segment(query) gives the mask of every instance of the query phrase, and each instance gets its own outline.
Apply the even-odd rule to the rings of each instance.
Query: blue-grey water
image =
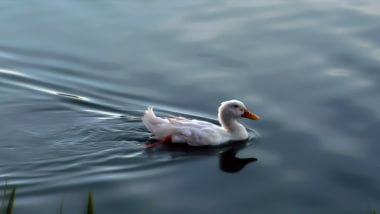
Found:
[[[333,213],[338,214],[380,212],[380,33],[380,1],[345,0],[321,1],[274,0],[264,1],[209,1],[205,0],[185,1],[21,1],[0,1],[0,193],[4,188],[6,178],[8,187],[18,185],[14,213],[58,213],[62,203],[64,213],[84,213],[88,191],[93,192],[96,213]],[[139,119],[148,106],[154,106],[160,116],[171,114],[206,120],[217,123],[217,109],[221,101],[238,98],[253,112],[262,117],[260,121],[240,120],[249,130],[251,137],[249,141],[235,146],[216,148],[196,148],[165,146],[148,149],[143,147],[149,140],[150,134]]]

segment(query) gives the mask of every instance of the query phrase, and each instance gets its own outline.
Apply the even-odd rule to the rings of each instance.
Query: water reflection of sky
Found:
[[[0,15],[0,76],[1,120],[0,173],[9,176],[11,184],[19,184],[19,210],[40,210],[41,201],[60,200],[57,195],[67,194],[67,207],[81,209],[81,193],[93,189],[98,213],[106,213],[110,206],[116,210],[141,212],[147,206],[157,213],[183,212],[194,213],[244,213],[251,210],[260,213],[302,212],[315,213],[365,213],[376,207],[379,200],[379,155],[378,134],[380,117],[379,80],[379,4],[375,1],[322,1],[297,2],[293,1],[175,2],[95,2],[91,3],[38,1],[28,7],[21,3],[4,3]],[[187,117],[215,121],[219,103],[229,99],[239,99],[263,119],[258,122],[240,120],[243,124],[257,132],[257,138],[233,154],[224,150],[208,151],[191,151],[169,148],[142,150],[140,146],[149,139],[149,134],[138,119],[149,104],[155,106],[159,115],[182,114]],[[235,173],[227,173],[238,169],[239,159],[258,158]]]

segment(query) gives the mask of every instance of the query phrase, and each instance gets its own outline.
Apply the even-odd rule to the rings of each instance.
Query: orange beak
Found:
[[[244,109],[244,115],[243,113],[242,117],[254,120],[260,120],[260,117],[258,115],[251,113],[248,109]]]

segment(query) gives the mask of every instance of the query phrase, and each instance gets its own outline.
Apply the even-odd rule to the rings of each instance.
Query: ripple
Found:
[[[115,181],[139,179],[144,177],[155,176],[170,169],[170,164],[179,164],[183,161],[189,161],[203,157],[216,156],[230,148],[196,149],[185,147],[175,147],[151,149],[146,149],[141,146],[149,140],[150,135],[141,123],[141,115],[146,106],[132,103],[125,108],[121,110],[120,106],[106,104],[89,96],[82,96],[75,93],[69,93],[64,91],[76,91],[66,86],[64,82],[59,83],[53,82],[17,71],[2,69],[0,75],[7,80],[7,84],[15,85],[20,88],[29,89],[29,94],[42,93],[46,100],[44,106],[38,105],[27,111],[42,114],[46,114],[50,117],[57,117],[57,110],[68,112],[72,111],[84,113],[76,118],[73,126],[64,126],[68,121],[64,122],[62,127],[53,129],[54,131],[38,133],[42,139],[55,139],[49,141],[40,156],[34,156],[26,161],[20,161],[9,166],[5,165],[1,167],[3,175],[8,177],[11,181],[8,185],[19,185],[19,194],[23,197],[31,196],[37,194],[45,194],[52,191],[64,191],[68,188],[72,189],[81,186],[90,186],[103,181]],[[204,120],[217,123],[215,119],[171,111],[160,110],[158,115],[173,114]],[[258,134],[253,130],[249,130],[249,144],[258,139]],[[29,150],[32,152],[40,149],[43,144]],[[45,104],[54,101],[54,106]]]
[[[2,3],[0,17],[0,101],[0,180],[7,175],[10,185],[18,185],[17,200],[18,212],[55,213],[58,209],[60,196],[65,195],[65,212],[71,213],[82,205],[80,195],[93,190],[98,213],[108,213],[110,206],[115,213],[141,213],[141,206],[154,201],[154,213],[175,213],[179,210],[190,213],[220,213],[227,212],[280,213],[287,209],[299,214],[307,210],[313,213],[366,213],[364,209],[379,201],[378,139],[379,115],[379,36],[378,1],[265,1],[204,1],[184,2],[154,1],[77,3],[73,1],[51,2],[38,0],[27,7],[21,3]],[[150,140],[150,135],[141,122],[140,118],[147,106],[155,106],[158,114],[164,116],[172,114],[216,123],[216,110],[219,103],[228,99],[241,99],[264,119],[259,122],[242,121],[246,127],[255,127],[258,131],[249,129],[249,142],[210,148],[194,148],[183,145],[172,145],[146,149],[142,146]],[[53,207],[51,212],[43,206]]]

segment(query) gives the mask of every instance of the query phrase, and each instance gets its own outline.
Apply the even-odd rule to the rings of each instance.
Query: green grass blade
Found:
[[[0,214],[3,213],[5,213],[6,209],[7,200],[8,196],[7,190],[8,188],[7,181],[7,177],[5,177],[5,181],[4,190],[2,198],[2,201],[0,209]]]
[[[92,192],[89,192],[88,199],[87,210],[87,214],[95,214],[94,205],[93,199]]]
[[[14,186],[9,199],[8,206],[6,212],[6,214],[12,214],[13,212],[14,202],[16,194],[16,190],[17,188],[18,187]]]
[[[64,199],[62,198],[60,206],[60,214],[63,214],[63,207]]]

